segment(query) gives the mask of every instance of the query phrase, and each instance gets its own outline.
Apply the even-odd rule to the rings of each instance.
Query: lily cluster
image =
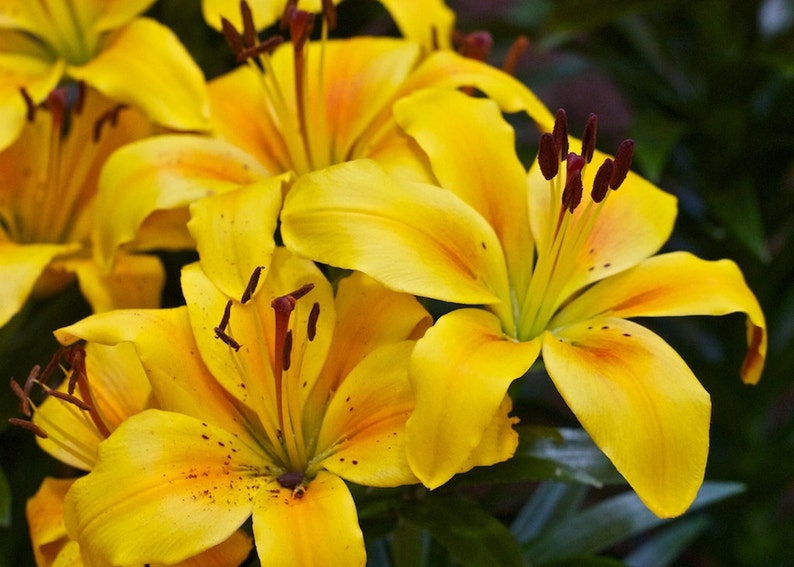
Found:
[[[0,324],[6,324],[27,302],[56,293],[75,277],[95,314],[54,333],[65,349],[44,371],[36,367],[24,384],[12,383],[26,418],[12,420],[35,433],[43,450],[85,474],[73,479],[47,479],[27,507],[36,559],[40,565],[238,565],[255,549],[263,565],[365,564],[365,545],[349,484],[378,488],[420,484],[433,490],[460,473],[510,459],[518,444],[508,387],[541,360],[567,406],[651,511],[664,518],[686,511],[703,481],[709,442],[710,398],[684,361],[663,339],[631,318],[657,316],[746,314],[748,351],[740,376],[749,384],[759,380],[767,348],[764,315],[733,261],[706,261],[686,252],[659,252],[673,231],[677,199],[630,171],[634,143],[626,141],[610,156],[596,149],[596,117],[590,117],[581,140],[570,137],[564,111],[553,114],[512,75],[485,62],[485,35],[455,36],[453,14],[442,2],[381,0],[403,36],[331,39],[336,18],[334,2],[203,0],[206,23],[223,33],[240,66],[208,83],[173,33],[141,14],[154,0],[132,2],[50,0],[7,2],[0,10],[3,44],[0,123]],[[196,249],[198,261],[181,268],[182,307],[158,308],[165,275],[155,250]],[[538,128],[538,156],[528,168],[521,162],[505,113],[525,113]],[[426,307],[433,300],[447,302],[446,312],[433,320]],[[47,396],[39,407],[31,402],[34,387]],[[67,372],[60,386],[54,377],[59,366]]]

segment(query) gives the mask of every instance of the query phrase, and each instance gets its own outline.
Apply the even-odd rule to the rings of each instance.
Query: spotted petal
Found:
[[[408,458],[413,470],[426,486],[434,488],[444,483],[455,474],[470,467],[470,455],[482,443],[484,433],[493,424],[511,382],[523,375],[537,358],[540,348],[539,341],[521,343],[513,341],[504,335],[498,319],[484,310],[461,309],[442,316],[417,344],[411,361],[410,374],[417,405],[407,425],[407,442]],[[500,461],[509,458],[515,449],[515,444],[504,444]],[[505,420],[504,426],[509,428],[511,424]]]
[[[322,471],[308,483],[305,493],[300,497],[294,495],[292,490],[283,487],[275,480],[259,492],[254,503],[253,524],[254,536],[260,560],[263,566],[279,567],[283,565],[330,565],[365,566],[366,558],[363,536],[358,524],[355,504],[345,483],[338,476]]]
[[[674,252],[652,257],[632,269],[597,283],[563,309],[551,323],[551,327],[598,316],[629,318],[644,316],[720,315],[737,312],[747,313],[748,353],[742,368],[743,382],[754,384],[759,380],[766,354],[767,342],[765,319],[757,300],[748,287],[737,265],[729,260],[707,261],[685,252]]]
[[[555,385],[584,428],[626,479],[649,509],[662,518],[682,514],[694,500],[703,479],[709,445],[710,397],[677,353],[654,333],[632,322],[614,318],[596,318],[545,333],[543,337],[543,360]]]
[[[265,481],[264,456],[256,448],[256,443],[246,436],[238,436],[193,417],[157,410],[148,410],[128,419],[101,445],[97,466],[92,472],[76,481],[67,496],[65,504],[65,522],[70,538],[80,541],[83,554],[97,564],[129,565],[139,563],[174,563],[195,555],[227,540],[251,513],[255,496]]]

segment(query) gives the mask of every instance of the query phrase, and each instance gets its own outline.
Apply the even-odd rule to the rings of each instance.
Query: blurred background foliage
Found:
[[[582,553],[605,551],[631,565],[752,566],[794,566],[794,347],[794,45],[794,0],[488,0],[450,0],[461,31],[489,30],[495,39],[491,62],[499,65],[514,39],[525,34],[530,44],[515,73],[552,109],[565,108],[576,134],[591,111],[599,116],[599,148],[611,152],[625,136],[636,139],[635,169],[679,198],[679,219],[668,249],[688,249],[707,259],[729,257],[738,262],[767,315],[770,339],[767,367],[759,386],[742,386],[737,373],[745,350],[742,317],[696,318],[648,322],[680,352],[713,397],[712,443],[707,478],[742,483],[721,485],[705,496],[717,502],[659,531],[637,503],[608,491],[596,491],[597,508],[582,520],[543,532],[544,520],[569,515],[584,501],[589,481],[565,472],[565,457],[552,457],[545,465],[563,468],[562,480],[576,480],[582,484],[526,483],[503,490],[465,489],[467,495],[501,518],[510,517],[512,534],[521,534],[518,551],[504,545],[503,533],[483,514],[484,549],[495,552],[480,564],[501,559],[510,564],[512,552],[549,559],[544,564],[581,565],[586,563],[547,554],[555,538]],[[357,494],[363,526],[374,533],[394,531],[391,561],[394,565],[447,564],[416,527],[421,525],[446,547],[468,553],[466,525],[454,525],[454,516],[475,518],[478,508],[443,491],[406,508],[404,495],[369,502],[367,493]],[[7,481],[13,498],[0,500],[0,567],[31,564],[23,506],[45,476],[67,472],[37,449],[28,432],[7,427],[5,418],[16,414],[16,402],[10,394],[0,396],[1,494]],[[47,363],[56,346],[50,331],[87,315],[87,307],[74,286],[52,299],[31,305],[0,332],[0,377],[24,379],[33,365]],[[200,3],[194,0],[160,0],[149,13],[174,28],[211,79],[234,64],[221,35],[200,24]],[[512,391],[524,424],[576,426],[540,371]],[[382,8],[370,0],[348,0],[340,6],[340,33],[392,33],[393,27]],[[635,521],[608,542],[603,533],[597,550],[576,536],[586,527],[622,518]],[[178,270],[192,255],[166,255],[170,285],[165,294],[165,304],[179,304]],[[517,126],[522,153],[531,158],[537,134],[527,124]],[[384,506],[405,509],[396,523],[379,524]],[[587,460],[584,476],[605,464],[582,448]],[[376,539],[369,549],[372,565],[387,553]],[[539,448],[530,441],[519,457],[530,460]],[[604,558],[588,565],[620,565],[618,561]],[[437,524],[446,513],[449,525]]]

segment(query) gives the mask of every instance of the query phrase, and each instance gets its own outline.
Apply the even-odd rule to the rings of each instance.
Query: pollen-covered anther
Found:
[[[257,266],[253,271],[250,277],[245,290],[244,291],[240,301],[243,304],[247,303],[251,298],[256,290],[261,274],[264,269],[264,266]]]
[[[613,171],[609,183],[609,187],[614,190],[618,188],[624,181],[631,167],[635,142],[631,139],[625,139],[619,146],[615,154],[615,162]]]
[[[566,183],[562,195],[562,202],[563,208],[571,212],[580,204],[583,192],[583,184],[581,174],[585,161],[583,157],[572,152],[568,156],[566,161],[567,169]]]
[[[582,138],[582,149],[581,154],[585,161],[588,165],[592,160],[594,153],[596,144],[597,124],[597,116],[591,112],[586,122]]]
[[[555,147],[554,138],[550,132],[542,134],[539,142],[538,157],[538,162],[541,172],[546,180],[550,180],[554,178],[559,171],[560,156],[557,152]]]
[[[128,107],[125,105],[119,104],[100,115],[94,123],[92,139],[94,143],[98,142],[105,124],[109,124],[111,126],[116,126],[118,122],[118,118],[121,111]]]
[[[22,97],[26,105],[27,112],[26,113],[26,120],[29,122],[33,122],[35,118],[36,105],[31,97],[24,87],[20,87],[19,90]]]
[[[282,352],[282,370],[285,371],[289,370],[291,363],[291,354],[293,341],[293,337],[292,330],[288,329],[284,338],[284,342]]]
[[[319,317],[320,311],[320,304],[317,302],[315,302],[312,307],[311,311],[309,315],[307,326],[307,336],[309,341],[313,341],[316,335],[317,327],[317,322]]]
[[[562,157],[568,155],[568,130],[567,115],[564,109],[561,108],[557,110],[555,117],[555,121],[552,133],[557,154]]]
[[[600,203],[606,196],[609,190],[609,183],[614,170],[614,163],[612,159],[607,158],[598,169],[595,176],[591,193],[591,197],[595,203]]]

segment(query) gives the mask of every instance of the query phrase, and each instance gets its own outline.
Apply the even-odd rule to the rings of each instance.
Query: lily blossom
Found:
[[[284,244],[297,253],[331,265],[363,271],[393,289],[450,302],[481,306],[454,310],[440,318],[416,345],[411,362],[411,376],[417,402],[407,428],[407,448],[412,468],[426,486],[433,488],[448,480],[478,441],[511,382],[525,373],[540,355],[554,384],[585,429],[653,512],[663,518],[683,513],[694,498],[703,480],[709,442],[710,398],[681,357],[659,336],[629,319],[643,316],[718,315],[741,311],[747,315],[748,353],[740,374],[747,384],[759,381],[767,344],[764,315],[736,265],[729,260],[707,261],[682,251],[655,255],[671,234],[676,214],[676,199],[629,171],[633,144],[625,141],[612,159],[595,150],[595,117],[587,125],[580,153],[567,149],[579,143],[568,136],[565,118],[559,113],[553,131],[542,136],[538,160],[527,173],[514,152],[514,134],[493,102],[439,89],[417,93],[398,102],[394,109],[395,119],[427,155],[440,187],[412,182],[389,175],[375,162],[364,160],[343,164],[299,178],[286,197],[281,219]]]
[[[153,4],[155,0],[135,0],[123,2],[104,0],[47,0],[41,1],[5,0],[0,8],[0,117],[0,149],[5,148],[17,137],[24,126],[28,106],[40,104],[65,79],[84,82],[117,102],[140,107],[152,121],[167,127],[183,130],[202,130],[208,127],[208,103],[205,83],[201,71],[173,32],[154,20],[138,16]]]

